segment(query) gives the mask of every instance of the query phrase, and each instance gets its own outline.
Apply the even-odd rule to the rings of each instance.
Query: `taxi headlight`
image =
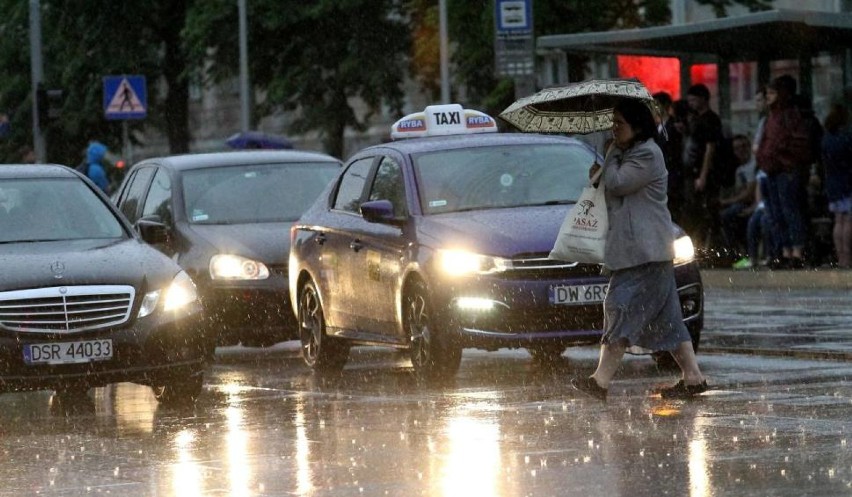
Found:
[[[674,241],[674,251],[675,255],[674,260],[674,265],[684,264],[692,261],[695,256],[695,250],[692,242],[690,236],[682,236]]]
[[[441,250],[439,253],[439,265],[443,272],[451,276],[460,276],[472,274],[485,274],[502,271],[506,270],[509,266],[509,261],[502,258],[482,255],[460,250]]]
[[[186,272],[180,271],[174,278],[168,287],[149,292],[144,297],[138,314],[140,318],[147,316],[154,312],[159,302],[162,301],[163,311],[175,311],[197,300],[197,291],[194,283]]]
[[[241,256],[226,254],[217,254],[210,259],[209,268],[211,279],[248,280],[261,280],[269,277],[269,271],[265,264],[261,262],[246,258]]]

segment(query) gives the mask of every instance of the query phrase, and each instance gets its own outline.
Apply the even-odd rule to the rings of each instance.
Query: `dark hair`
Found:
[[[786,92],[787,95],[792,96],[796,94],[797,88],[797,83],[795,79],[791,76],[786,74],[777,77],[767,86],[770,88],[779,91]]]
[[[697,96],[709,101],[710,99],[710,92],[707,86],[699,83],[700,84],[695,84],[689,87],[687,91],[687,95]]]
[[[634,133],[634,143],[651,139],[656,137],[657,131],[657,126],[650,109],[646,104],[639,100],[633,99],[623,99],[614,107],[614,112],[618,112],[632,128]]]
[[[683,99],[679,99],[673,103],[673,110],[675,119],[685,122],[689,119],[690,109],[687,101]]]
[[[825,130],[830,133],[835,133],[842,128],[848,123],[848,113],[845,107],[839,104],[833,104],[830,111],[825,119],[824,124]]]
[[[657,101],[662,108],[666,109],[671,106],[673,102],[672,98],[670,94],[664,91],[659,92],[655,93],[651,97],[656,101]]]

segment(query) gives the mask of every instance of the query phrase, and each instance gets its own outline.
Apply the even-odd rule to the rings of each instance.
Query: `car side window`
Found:
[[[138,210],[142,198],[146,192],[151,179],[156,169],[149,167],[137,169],[127,189],[124,200],[120,204],[120,210],[132,224],[139,219]]]
[[[160,221],[166,224],[171,224],[172,220],[171,191],[171,181],[167,172],[165,169],[159,169],[155,175],[143,208],[143,217],[155,215],[159,217]]]
[[[403,180],[402,169],[399,163],[391,157],[383,157],[377,171],[370,190],[369,200],[387,200],[391,201],[394,207],[394,217],[404,217],[407,213],[404,184]]]
[[[373,162],[373,158],[366,158],[355,161],[351,164],[341,178],[333,208],[337,210],[341,210],[349,212],[359,213],[359,207],[366,182]]]

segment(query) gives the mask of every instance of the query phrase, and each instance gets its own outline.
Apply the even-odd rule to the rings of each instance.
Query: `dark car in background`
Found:
[[[73,169],[57,165],[1,165],[0,170],[0,366],[0,391],[54,389],[62,396],[79,396],[92,387],[127,381],[151,386],[157,399],[164,402],[194,400],[202,391],[204,370],[214,350],[214,341],[204,327],[194,282],[177,264],[145,243],[94,184]],[[161,236],[153,228],[145,236]]]
[[[167,236],[155,242],[155,246],[183,267],[197,284],[206,317],[218,334],[218,345],[264,346],[297,337],[297,326],[289,303],[287,270],[290,227],[338,173],[342,162],[328,155],[302,151],[285,150],[281,151],[240,151],[182,155],[148,159],[133,166],[113,198],[119,208],[139,230],[155,224],[164,228]]]
[[[333,371],[344,367],[351,345],[380,345],[408,349],[416,372],[423,377],[445,377],[458,371],[463,347],[488,349],[526,347],[536,359],[551,360],[561,355],[567,346],[598,343],[602,334],[602,303],[609,283],[600,266],[548,259],[562,221],[588,181],[588,168],[601,157],[577,139],[555,136],[498,133],[492,117],[454,105],[427,107],[427,111],[410,115],[395,123],[392,136],[402,140],[366,148],[350,158],[338,179],[324,191],[291,232],[290,296],[299,320],[303,357],[313,369]],[[697,349],[703,324],[702,285],[691,241],[675,224],[675,271],[684,318]],[[672,361],[669,354],[657,356],[660,362]]]

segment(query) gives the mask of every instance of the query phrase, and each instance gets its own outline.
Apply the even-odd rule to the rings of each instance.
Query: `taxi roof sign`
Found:
[[[428,105],[424,111],[407,115],[399,120],[392,126],[391,139],[399,139],[430,136],[439,136],[480,133],[497,132],[497,125],[495,119],[483,112],[463,108],[460,104]]]

